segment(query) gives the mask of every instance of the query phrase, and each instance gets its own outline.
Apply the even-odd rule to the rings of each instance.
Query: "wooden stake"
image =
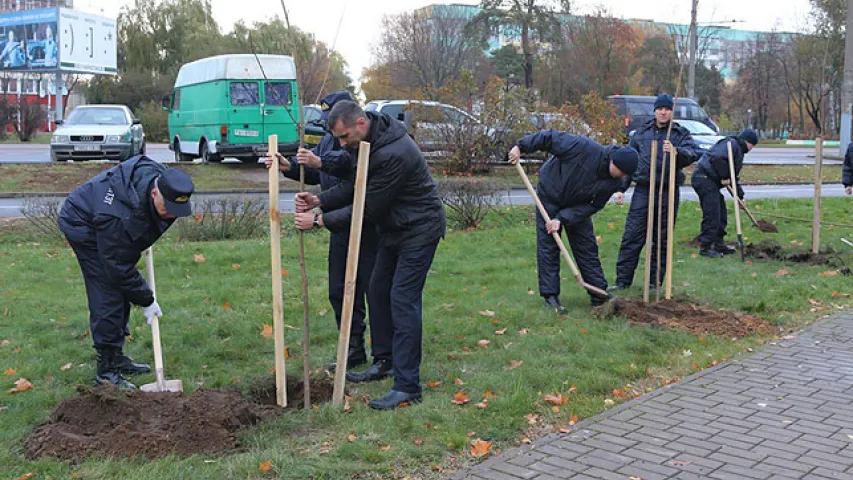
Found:
[[[570,267],[574,276],[579,284],[589,292],[601,298],[609,298],[607,292],[584,281],[581,274],[563,242],[559,232],[551,233],[560,250],[562,255]],[[519,161],[515,165],[529,193],[534,200],[541,215],[547,224],[550,220],[549,216],[524,170]]]
[[[347,369],[347,359],[355,295],[363,220],[369,163],[370,143],[361,141],[359,147],[358,158],[352,214],[351,227],[347,257],[343,306],[336,365],[332,401],[333,405],[340,406],[344,405],[344,396],[345,376]]]
[[[661,173],[661,181],[659,187],[657,203],[658,210],[657,208],[656,245],[655,244],[656,251],[655,300],[657,302],[659,302],[661,297],[660,292],[661,288],[660,276],[661,278],[661,260],[662,246],[661,246],[663,214],[663,194],[665,182],[662,180],[665,169]],[[664,160],[662,163],[662,167],[666,168],[666,155],[664,152]],[[670,126],[672,122],[670,119]]]
[[[742,261],[745,261],[745,257],[744,246],[739,206],[737,202],[738,194],[735,165],[734,163],[731,142],[727,141],[728,158],[730,174],[730,184],[732,188],[731,190],[734,202],[734,206],[738,241],[741,251]]]
[[[667,231],[666,272],[666,288],[665,299],[672,299],[673,256],[674,246],[675,196],[675,192],[678,187],[676,184],[676,168],[677,152],[675,146],[673,146],[670,155],[669,185],[668,194]]]
[[[310,306],[308,292],[308,281],[305,258],[304,237],[304,230],[298,230],[299,260],[302,283],[303,313],[303,409],[311,408],[310,379],[311,367],[309,350],[310,344]],[[298,126],[299,149],[304,148],[304,129],[303,116],[300,114]],[[299,169],[300,182],[299,191],[304,193],[305,189],[305,166],[300,164]]]
[[[822,170],[823,154],[823,141],[822,136],[818,136],[815,143],[816,147],[814,195],[814,202],[812,232],[812,253],[819,253],[820,241],[821,209]]]
[[[282,297],[281,248],[281,235],[279,201],[279,165],[277,156],[278,148],[278,135],[269,135],[268,140],[268,146],[273,160],[269,171],[269,207],[272,290],[275,356],[274,362],[276,379],[276,401],[278,406],[287,407],[287,398],[285,374],[285,354]]]
[[[657,145],[657,141],[653,141],[651,145],[651,154],[649,188],[649,193],[647,219],[647,227],[645,249],[645,261],[644,282],[643,299],[645,303],[649,303],[649,297],[651,277],[651,262],[653,243],[653,236],[655,209],[655,190]]]

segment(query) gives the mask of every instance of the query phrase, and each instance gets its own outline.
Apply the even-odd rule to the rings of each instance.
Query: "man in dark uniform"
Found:
[[[517,162],[521,154],[544,150],[553,156],[540,168],[537,193],[551,220],[547,225],[537,209],[537,258],[540,296],[544,297],[545,304],[560,313],[567,311],[560,303],[560,250],[551,234],[565,229],[575,260],[585,282],[601,289],[607,289],[607,284],[600,262],[591,216],[603,208],[614,193],[620,189],[623,180],[635,172],[638,162],[637,151],[627,147],[603,146],[590,139],[555,130],[545,130],[524,137],[510,150],[509,159],[511,163]],[[592,306],[602,305],[607,300],[590,294]]]
[[[376,261],[368,290],[374,362],[365,372],[347,372],[347,380],[354,382],[367,382],[381,379],[393,373],[395,385],[385,397],[368,402],[370,407],[378,409],[394,409],[402,403],[418,403],[422,397],[419,372],[422,352],[422,299],[425,282],[439,242],[444,235],[446,224],[443,206],[423,155],[401,122],[385,114],[364,111],[354,102],[342,101],[333,106],[328,122],[332,133],[342,145],[356,150],[361,140],[371,144],[364,212],[364,219],[375,225],[381,235]],[[309,229],[316,224],[334,231],[350,228],[354,188],[353,178],[317,196],[306,193],[297,194],[295,223],[298,229]],[[315,215],[310,210],[319,206],[324,213]]]
[[[328,132],[313,150],[300,149],[295,159],[286,160],[279,154],[279,164],[284,176],[299,181],[299,164],[305,165],[305,183],[311,185],[320,185],[322,191],[326,191],[339,184],[341,180],[350,178],[352,171],[352,161],[350,153]],[[367,315],[366,304],[369,281],[372,273],[379,241],[379,235],[373,225],[365,222],[363,226],[355,293],[355,298],[347,363],[348,369],[367,363],[364,336],[366,330],[365,319]],[[346,266],[349,241],[349,227],[330,234],[328,261],[328,298],[335,313],[338,330],[341,324]],[[330,110],[338,102],[344,100],[352,101],[352,95],[345,90],[328,94],[321,102],[322,111],[321,118],[323,122],[327,122]],[[334,371],[336,363],[329,363],[328,370]],[[271,164],[271,160],[267,159],[267,169]]]
[[[150,366],[135,363],[123,353],[124,337],[129,335],[128,325],[131,303],[142,307],[149,324],[155,315],[161,317],[162,313],[152,291],[136,267],[142,253],[168,229],[177,217],[188,216],[192,213],[191,196],[195,186],[189,176],[181,170],[168,168],[144,156],[136,156],[94,177],[73,191],[62,206],[58,223],[75,253],[84,277],[90,314],[90,329],[97,355],[97,384],[112,384],[127,388],[136,388],[121,375],[150,372]]]
[[[842,183],[844,186],[846,195],[853,195],[853,142],[850,142],[846,151],[843,164],[842,177]]]
[[[727,225],[727,210],[725,198],[719,190],[724,186],[731,185],[731,179],[727,145],[731,145],[733,157],[738,198],[744,200],[744,193],[738,177],[742,167],[744,157],[759,141],[757,133],[751,129],[745,129],[739,135],[726,137],[717,143],[701,157],[693,174],[691,183],[699,198],[703,214],[699,238],[701,255],[717,259],[723,255],[735,253],[735,249],[726,245],[724,241]]]
[[[636,185],[627,217],[616,267],[616,283],[607,290],[614,291],[631,287],[641,252],[646,242],[652,143],[658,143],[656,163],[655,194],[657,196],[662,181],[664,189],[660,230],[661,236],[660,251],[665,253],[669,237],[666,221],[668,217],[668,204],[670,152],[676,148],[676,168],[675,203],[674,214],[677,219],[680,196],[680,187],[684,182],[685,176],[681,169],[697,161],[699,155],[699,151],[688,130],[677,123],[672,124],[669,140],[666,140],[673,113],[674,102],[672,97],[666,94],[659,94],[654,105],[655,118],[647,122],[635,131],[628,145],[638,151],[640,158],[637,170],[632,178]],[[652,289],[660,285],[653,285],[657,278],[658,218],[657,207],[653,215],[654,219],[652,244],[647,247],[652,249],[651,273]],[[623,193],[629,186],[631,182],[624,182],[622,191],[616,194],[617,203],[621,203]],[[663,262],[659,278],[662,283],[666,272]]]

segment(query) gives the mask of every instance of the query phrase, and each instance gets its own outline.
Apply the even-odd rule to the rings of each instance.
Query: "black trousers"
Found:
[[[352,318],[351,331],[352,336],[363,337],[366,329],[365,320],[367,313],[366,303],[369,284],[376,258],[379,240],[379,235],[371,225],[365,225],[362,234],[355,290],[355,299]],[[329,285],[328,298],[335,314],[336,322],[339,330],[341,324],[349,239],[349,233],[331,233],[330,238],[328,257],[328,281]]]
[[[632,197],[631,204],[627,217],[616,266],[616,284],[630,286],[633,282],[635,272],[639,262],[641,251],[645,245],[647,233],[647,218],[649,206],[649,186],[637,186]],[[654,285],[657,277],[658,213],[659,192],[655,191],[656,200],[652,238],[651,252],[651,285]],[[660,252],[664,256],[670,236],[668,230],[667,220],[668,216],[668,189],[664,189],[662,202]],[[676,187],[675,193],[674,214],[677,220],[680,200],[680,190]],[[666,273],[665,262],[661,259],[660,284],[662,284]]]
[[[436,241],[426,245],[412,247],[384,246],[379,247],[368,294],[370,305],[370,324],[374,360],[392,360],[395,390],[408,393],[421,393],[419,370],[422,356],[422,297],[427,275],[429,271],[438,245]]]
[[[561,226],[561,234],[565,232],[575,261],[583,279],[586,283],[602,289],[607,289],[607,284],[598,254],[598,246],[595,238],[592,220],[588,217],[582,221],[573,225]],[[560,268],[562,260],[559,248],[554,238],[547,233],[544,220],[537,209],[537,258],[539,287],[540,293],[543,297],[560,295]]]
[[[724,243],[727,225],[727,208],[725,200],[716,182],[708,178],[701,169],[697,169],[692,177],[691,183],[699,198],[703,216],[701,224],[701,230],[698,239],[703,246],[719,245]]]
[[[96,246],[83,243],[77,243],[69,239],[69,243],[74,251],[82,272],[85,284],[90,315],[90,332],[96,349],[107,348],[123,348],[125,337],[129,335],[128,325],[131,308],[131,304],[122,291],[109,280],[103,267]]]

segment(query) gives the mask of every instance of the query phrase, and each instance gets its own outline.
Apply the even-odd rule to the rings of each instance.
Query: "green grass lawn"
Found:
[[[50,144],[52,134],[46,133],[38,134],[32,136],[28,142],[21,142],[17,134],[8,134],[7,138],[3,140],[0,140],[0,144]]]
[[[209,478],[397,478],[445,474],[473,461],[468,452],[473,439],[495,442],[495,451],[511,448],[523,440],[567,426],[573,414],[585,418],[602,411],[616,389],[641,393],[746,350],[767,339],[700,337],[679,331],[633,326],[619,319],[601,320],[590,312],[588,296],[577,287],[564,264],[562,299],[570,313],[560,316],[541,306],[536,277],[535,236],[530,207],[500,209],[479,230],[450,232],[439,248],[425,291],[423,382],[441,382],[440,386],[425,389],[423,404],[391,412],[373,412],[361,400],[365,394],[375,398],[387,392],[392,381],[348,386],[355,398],[350,414],[326,404],[292,414],[241,433],[243,448],[227,455],[160,459],[92,458],[75,465],[47,459],[29,461],[22,456],[22,439],[81,384],[89,384],[94,376],[94,354],[90,338],[82,338],[89,324],[81,273],[69,248],[60,243],[13,229],[0,234],[0,370],[15,369],[0,378],[0,464],[6,479],[34,473],[36,478],[136,479]],[[168,235],[156,245],[158,300],[164,311],[162,328],[167,378],[182,379],[185,388],[246,388],[272,375],[273,341],[261,335],[264,323],[272,323],[268,241],[261,240],[179,243]],[[677,298],[753,313],[786,328],[796,328],[817,317],[850,306],[853,284],[849,277],[820,275],[840,267],[796,265],[764,260],[745,265],[735,256],[715,260],[695,256],[696,250],[685,243],[698,232],[699,204],[685,201],[677,224],[674,291]],[[326,234],[316,232],[305,237],[312,315],[312,366],[317,369],[333,358],[337,340],[333,315],[326,299]],[[289,233],[283,239],[285,323],[296,328],[285,332],[292,356],[286,365],[291,375],[301,375],[301,290],[295,237]],[[605,272],[611,281],[627,208],[610,204],[594,218]],[[780,234],[765,234],[745,225],[747,242],[774,237],[788,249],[806,250],[811,240],[809,223],[779,222]],[[139,309],[134,309],[130,327],[134,336],[125,349],[138,360],[151,362],[150,332]],[[764,211],[809,218],[811,202],[798,200],[752,200],[750,204],[759,218]],[[852,230],[824,227],[822,245],[845,252],[839,260],[853,266],[853,253],[838,238],[853,238]],[[853,202],[846,198],[826,198],[823,204],[826,219],[853,218]],[[13,395],[6,392],[20,376],[30,380],[36,388]],[[542,397],[556,392],[569,396],[569,402],[556,411]],[[450,402],[458,391],[469,393],[472,402],[461,407]],[[495,394],[485,409],[475,406],[489,390]],[[134,378],[138,385],[154,381],[153,374]],[[272,466],[265,475],[258,466],[268,460]],[[638,285],[624,296],[642,295]],[[539,415],[534,426],[528,423],[528,414]],[[477,345],[482,338],[490,342],[484,349]]]

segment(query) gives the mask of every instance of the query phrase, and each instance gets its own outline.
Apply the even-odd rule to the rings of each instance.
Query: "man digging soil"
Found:
[[[129,335],[128,325],[131,303],[144,307],[144,315],[150,324],[154,316],[162,317],[162,312],[151,289],[136,267],[142,253],[164,234],[177,217],[188,216],[193,212],[190,197],[195,187],[189,176],[181,170],[171,169],[145,156],[137,156],[94,177],[77,188],[67,198],[60,211],[58,224],[72,248],[80,265],[85,283],[90,314],[90,329],[97,355],[97,384],[111,384],[135,390],[135,386],[124,378],[123,374],[149,373],[149,365],[135,363],[123,353],[124,337]]]

